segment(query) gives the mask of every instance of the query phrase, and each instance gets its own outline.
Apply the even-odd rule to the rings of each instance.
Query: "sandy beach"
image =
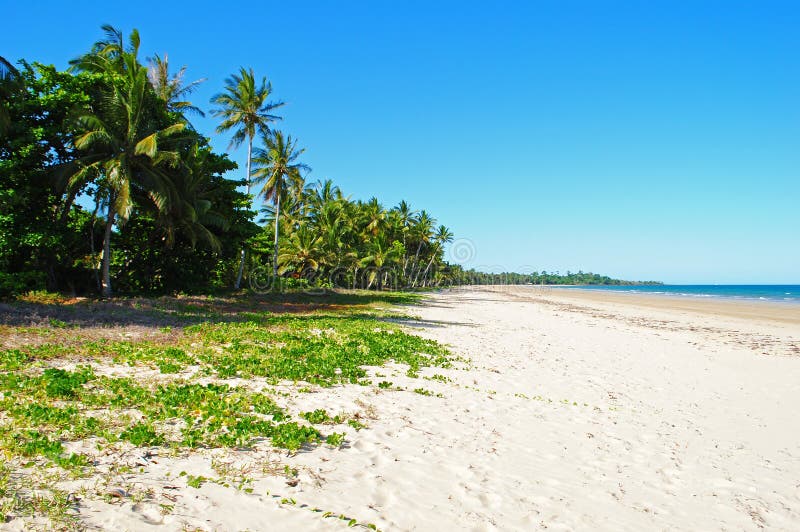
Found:
[[[313,530],[345,529],[350,519],[385,530],[796,530],[800,523],[800,420],[794,411],[800,400],[800,316],[795,308],[691,301],[517,287],[449,290],[430,296],[423,305],[405,309],[417,317],[407,325],[418,334],[450,345],[453,353],[470,361],[449,369],[425,368],[417,379],[406,376],[405,365],[370,368],[375,379],[392,381],[394,389],[347,385],[287,396],[285,406],[293,410],[324,408],[331,412],[357,412],[368,428],[349,431],[343,449],[324,448],[292,455],[274,450],[212,450],[172,456],[126,457],[137,468],[128,476],[129,486],[149,492],[148,501],[87,502],[80,516],[90,527],[121,530]],[[177,472],[216,478],[223,468],[231,479],[247,475],[248,491],[215,481],[188,488]],[[276,473],[288,466],[297,471],[292,481]],[[158,512],[159,503],[172,505],[169,515]]]

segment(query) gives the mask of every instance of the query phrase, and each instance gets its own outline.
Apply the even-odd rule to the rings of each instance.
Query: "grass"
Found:
[[[323,409],[293,414],[280,406],[278,399],[321,387],[344,385],[374,386],[376,390],[392,387],[390,382],[371,383],[363,366],[379,366],[390,361],[408,365],[408,375],[417,375],[421,367],[449,367],[452,359],[446,349],[437,343],[408,334],[396,323],[403,318],[390,305],[414,303],[419,294],[352,293],[324,295],[280,294],[261,297],[131,299],[111,302],[73,302],[37,294],[6,306],[12,311],[0,315],[0,414],[0,451],[5,456],[0,473],[0,506],[7,520],[41,517],[60,528],[75,523],[59,483],[65,479],[98,476],[87,448],[114,453],[134,448],[187,452],[197,448],[225,448],[245,450],[259,444],[294,452],[311,449],[324,444],[338,449],[346,443],[346,432],[330,430],[335,426],[366,430],[358,415],[330,414]],[[11,490],[11,480],[44,476],[52,480],[33,491],[24,481]],[[199,488],[208,478],[187,475],[187,485]],[[416,393],[433,394],[420,388]]]

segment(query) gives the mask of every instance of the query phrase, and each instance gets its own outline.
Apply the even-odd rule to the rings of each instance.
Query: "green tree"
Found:
[[[297,161],[305,150],[297,147],[297,143],[290,135],[285,137],[281,131],[272,131],[261,134],[264,147],[257,149],[253,161],[257,168],[253,176],[257,183],[264,183],[261,194],[267,201],[271,200],[275,206],[275,211],[273,265],[273,275],[277,277],[278,272],[280,203],[281,197],[291,183],[297,183],[303,179],[301,172],[311,170],[308,166]]]
[[[423,209],[414,219],[411,226],[410,231],[413,238],[417,243],[416,251],[414,257],[409,274],[412,288],[416,286],[421,267],[420,260],[420,254],[424,246],[428,245],[433,235],[433,228],[436,221]]]
[[[110,270],[112,229],[115,223],[123,224],[130,216],[134,206],[131,188],[138,187],[161,210],[165,210],[174,197],[171,180],[163,169],[169,166],[176,167],[181,161],[172,141],[186,128],[185,122],[170,123],[165,107],[156,105],[157,97],[147,78],[147,69],[138,62],[140,39],[137,29],[132,31],[128,46],[124,47],[121,32],[106,25],[107,40],[97,43],[93,51],[73,62],[74,69],[102,74],[108,80],[99,99],[77,118],[79,130],[74,142],[75,146],[86,153],[78,160],[79,168],[71,177],[71,185],[79,185],[93,179],[97,184],[96,193],[101,195],[106,208],[106,220],[103,241],[102,280],[102,295],[109,298],[112,293]]]
[[[87,104],[100,80],[97,76],[86,73],[75,75],[60,71],[50,65],[21,61],[14,87],[4,105],[10,119],[6,136],[0,136],[0,273],[0,277],[6,277],[6,293],[46,288],[52,290],[67,288],[82,290],[90,288],[91,276],[83,276],[81,264],[91,265],[90,250],[94,237],[89,216],[72,203],[81,190],[65,187],[68,164],[74,161],[76,151],[72,143],[74,130],[73,109]]]
[[[434,246],[429,261],[422,276],[423,285],[427,285],[427,280],[430,269],[435,259],[441,259],[441,253],[445,244],[452,242],[453,238],[453,233],[448,228],[443,225],[440,225],[437,230],[433,238]]]
[[[257,85],[253,70],[241,67],[240,72],[226,79],[224,92],[215,95],[211,101],[219,107],[214,112],[214,116],[222,118],[222,122],[216,129],[219,134],[233,130],[233,134],[229,149],[238,148],[246,139],[248,148],[246,174],[246,192],[249,196],[252,176],[251,170],[253,147],[253,140],[257,132],[268,134],[270,130],[269,125],[282,118],[272,113],[285,103],[268,101],[272,91],[272,87],[265,77]],[[240,287],[244,269],[246,251],[242,246],[239,270],[235,286],[236,290]]]
[[[0,138],[5,134],[9,126],[10,122],[9,103],[14,93],[21,90],[20,76],[18,70],[9,62],[0,55]]]
[[[169,111],[181,114],[190,112],[205,116],[204,112],[186,99],[207,78],[204,78],[187,83],[183,80],[187,67],[183,65],[175,75],[170,74],[168,54],[164,54],[163,59],[157,54],[149,60],[148,73],[148,78],[157,96],[165,102]]]

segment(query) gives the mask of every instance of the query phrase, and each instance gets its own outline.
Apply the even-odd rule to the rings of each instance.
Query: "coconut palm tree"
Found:
[[[278,275],[279,226],[281,197],[289,187],[303,180],[302,172],[311,170],[308,166],[299,162],[299,158],[305,150],[297,147],[297,142],[290,135],[286,136],[280,131],[262,132],[263,148],[258,148],[253,159],[256,169],[253,175],[254,181],[258,183],[265,182],[260,194],[267,201],[271,200],[275,207],[275,223],[273,269],[274,277]]]
[[[158,54],[149,59],[148,72],[148,78],[158,97],[165,102],[169,111],[179,113],[192,112],[204,117],[204,112],[186,99],[207,78],[203,78],[186,84],[183,80],[187,67],[183,65],[176,74],[170,75],[168,54],[164,54],[163,60]]]
[[[268,101],[273,88],[264,76],[258,85],[253,70],[241,67],[239,73],[231,76],[227,79],[224,91],[214,96],[211,101],[219,107],[214,111],[214,116],[222,118],[222,123],[215,129],[219,133],[234,131],[229,148],[238,148],[246,139],[248,148],[246,174],[246,193],[250,195],[253,140],[257,132],[270,133],[270,123],[283,119],[272,112],[285,104],[280,101]],[[242,247],[240,265],[235,287],[240,288],[244,267],[246,250]]]
[[[213,251],[220,251],[221,244],[217,236],[212,232],[211,228],[226,230],[230,227],[229,221],[220,213],[214,209],[214,195],[218,192],[206,169],[210,151],[201,147],[195,142],[184,156],[183,171],[176,175],[175,186],[178,193],[177,200],[167,212],[159,213],[157,224],[165,229],[166,243],[169,247],[174,243],[176,235],[180,234],[194,246],[199,241],[205,242]]]
[[[286,270],[290,267],[294,267],[298,274],[307,274],[312,271],[317,271],[324,256],[324,251],[322,245],[323,238],[312,228],[304,224],[290,234],[284,247],[278,257],[278,262],[282,267],[282,271]]]
[[[416,286],[418,276],[420,272],[420,268],[419,259],[423,246],[427,246],[433,235],[433,228],[436,221],[423,209],[415,218],[412,223],[410,230],[411,236],[417,242],[417,246],[413,262],[408,276],[412,279],[411,286]]]
[[[364,227],[364,231],[373,237],[377,236],[383,227],[387,215],[383,207],[379,202],[377,198],[373,197],[368,202],[361,205],[361,210],[365,225]]]
[[[86,153],[78,161],[78,169],[70,179],[70,186],[78,186],[92,179],[97,179],[97,193],[101,195],[107,211],[102,263],[102,295],[109,298],[112,293],[110,274],[110,237],[115,223],[125,223],[133,208],[132,192],[136,190],[153,202],[159,211],[166,211],[176,194],[170,178],[164,170],[170,166],[175,167],[181,162],[178,152],[171,149],[180,133],[185,129],[185,122],[167,123],[165,114],[158,114],[157,98],[147,79],[147,70],[138,62],[139,36],[137,29],[131,33],[128,46],[124,47],[121,32],[106,25],[107,40],[98,42],[92,52],[72,62],[74,69],[98,73],[107,79],[102,97],[77,118],[79,132],[74,140],[75,147]]]
[[[382,290],[385,279],[389,272],[390,267],[395,263],[399,261],[405,251],[401,243],[398,241],[389,242],[385,234],[381,233],[376,237],[369,240],[366,245],[366,255],[359,262],[360,267],[368,267],[367,283],[367,288],[371,288],[371,286],[377,282],[377,288]]]
[[[422,284],[425,286],[429,271],[435,259],[439,258],[444,245],[448,243],[452,242],[454,235],[448,228],[441,224],[438,228],[436,233],[433,238],[434,244],[434,248],[429,261],[422,276]]]
[[[416,214],[416,212],[412,211],[408,203],[403,199],[399,204],[390,211],[390,215],[402,236],[402,241],[404,248],[407,246],[407,238],[410,228],[411,221]],[[407,277],[408,273],[407,268],[408,268],[409,256],[406,250],[403,259],[403,275]]]

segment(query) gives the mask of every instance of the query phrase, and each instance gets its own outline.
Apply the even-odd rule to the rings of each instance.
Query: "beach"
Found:
[[[457,288],[430,295],[423,304],[403,308],[415,318],[403,322],[414,333],[445,343],[462,361],[449,368],[423,368],[415,379],[401,364],[369,368],[374,381],[391,381],[391,389],[350,385],[320,388],[286,398],[287,409],[356,412],[367,428],[348,432],[345,446],[291,454],[273,449],[200,451],[146,460],[137,455],[126,457],[142,469],[129,478],[152,495],[146,502],[87,502],[80,515],[92,527],[122,530],[158,530],[196,527],[205,530],[339,530],[351,523],[387,530],[724,530],[794,530],[800,523],[800,420],[794,411],[800,399],[800,317],[796,308],[585,292],[529,287]],[[195,476],[219,477],[220,468],[249,477],[249,492],[216,481],[189,488],[175,477],[179,471]],[[167,516],[157,510],[166,496],[174,507]],[[274,472],[287,466],[296,472],[290,479]]]

